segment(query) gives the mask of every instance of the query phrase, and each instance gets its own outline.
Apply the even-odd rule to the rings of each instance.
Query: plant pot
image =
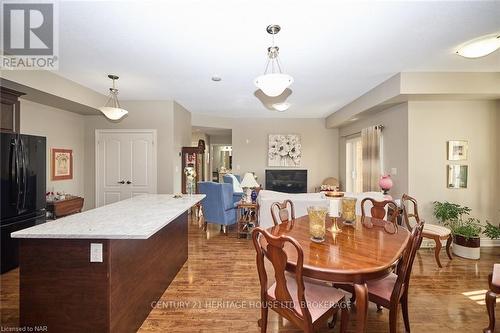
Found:
[[[460,235],[453,235],[453,243],[452,252],[456,255],[468,259],[480,259],[480,238],[478,237],[470,238],[466,238]]]

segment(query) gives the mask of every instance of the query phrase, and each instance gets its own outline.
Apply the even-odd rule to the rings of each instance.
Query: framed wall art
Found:
[[[294,134],[288,134],[284,135],[276,134],[269,134],[268,157],[268,167],[297,167],[301,165],[302,148],[300,139],[300,135]]]
[[[453,141],[448,141],[448,160],[452,161],[467,160],[468,150],[468,143],[467,141],[459,140],[451,140]]]
[[[468,166],[466,165],[448,165],[448,176],[447,187],[451,189],[456,189],[467,188],[468,176]]]
[[[51,180],[64,180],[73,179],[73,155],[72,150],[66,149],[52,148],[51,155],[52,169],[51,167],[52,174]]]

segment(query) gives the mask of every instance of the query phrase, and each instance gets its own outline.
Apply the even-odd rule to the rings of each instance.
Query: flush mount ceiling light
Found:
[[[99,109],[108,119],[113,120],[118,120],[128,113],[128,111],[122,108],[119,103],[117,96],[118,94],[118,90],[115,86],[115,80],[119,80],[119,77],[115,75],[107,75],[112,81],[112,88],[109,88],[110,94],[109,92],[109,97],[105,105]]]
[[[284,102],[280,103],[276,103],[271,106],[276,110],[280,112],[283,112],[287,110],[291,105],[291,104],[287,102]]]
[[[477,58],[485,56],[490,54],[500,48],[500,34],[496,33],[480,37],[467,42],[460,46],[456,52],[460,56],[468,58]]]
[[[294,79],[289,75],[282,73],[281,65],[279,59],[279,47],[274,45],[274,37],[281,29],[279,25],[269,25],[267,28],[267,32],[272,35],[272,46],[268,48],[268,58],[264,74],[258,77],[254,81],[255,85],[264,92],[267,96],[274,97],[278,96],[283,93],[285,89],[289,87],[293,83]],[[270,72],[268,73],[269,68]]]

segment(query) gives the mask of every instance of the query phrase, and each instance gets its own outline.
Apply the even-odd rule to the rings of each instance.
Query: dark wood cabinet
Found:
[[[194,193],[198,193],[198,181],[205,181],[204,173],[205,175],[205,159],[204,161],[205,144],[204,140],[199,140],[197,147],[183,147],[181,156],[182,160],[182,193],[186,194],[190,192],[189,189],[190,184],[187,179],[187,172],[194,172],[195,176],[194,178],[195,186]]]
[[[14,90],[3,87],[0,87],[1,101],[0,126],[0,130],[6,132],[12,132],[19,133],[20,129],[20,104],[19,97],[26,94]]]

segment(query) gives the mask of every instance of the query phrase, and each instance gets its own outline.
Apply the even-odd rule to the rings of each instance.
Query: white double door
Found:
[[[96,130],[95,136],[96,148],[96,206],[98,207],[122,200],[130,198],[134,196],[157,192],[157,172],[156,149],[156,130]]]

